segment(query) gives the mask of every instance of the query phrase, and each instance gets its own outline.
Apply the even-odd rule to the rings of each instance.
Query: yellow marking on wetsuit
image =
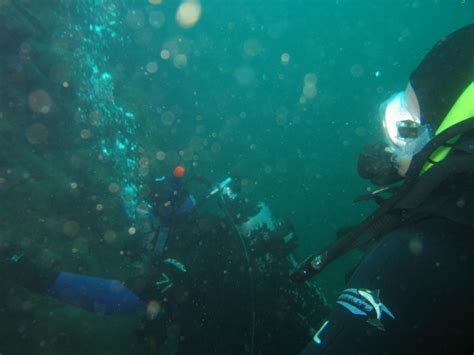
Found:
[[[469,118],[474,116],[474,82],[471,83],[458,98],[453,106],[441,123],[437,130],[435,135],[439,134],[450,127]],[[452,147],[444,146],[444,145],[436,149],[430,157],[431,160],[435,162],[439,162],[446,158]],[[419,174],[421,175],[430,169],[434,164],[427,162]],[[447,141],[447,143],[452,144],[456,143],[460,136],[456,136]]]

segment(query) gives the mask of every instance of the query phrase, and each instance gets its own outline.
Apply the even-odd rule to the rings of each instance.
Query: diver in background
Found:
[[[184,166],[177,165],[174,170],[172,176],[166,177],[162,176],[154,179],[151,184],[149,194],[146,205],[142,205],[137,209],[142,231],[142,235],[140,239],[141,249],[137,252],[146,259],[152,257],[159,257],[165,248],[170,229],[176,216],[192,212],[196,205],[195,197],[186,190],[184,182],[185,170]]]
[[[386,137],[386,143],[374,143],[365,148],[359,159],[358,171],[361,176],[379,185],[390,185],[402,180],[402,185],[391,187],[392,197],[379,200],[380,208],[319,255],[309,257],[291,275],[296,282],[306,280],[318,273],[331,261],[355,247],[366,244],[371,247],[352,275],[328,319],[324,322],[302,354],[429,354],[442,353],[471,354],[474,349],[471,327],[474,310],[474,288],[472,278],[474,271],[474,25],[469,25],[440,40],[411,74],[406,90],[393,96],[381,106],[381,118]]]
[[[271,214],[267,206],[258,203],[252,208],[251,200],[232,191],[230,181],[226,179],[215,187],[206,198],[208,203],[217,203],[219,213],[210,213],[204,208],[196,208],[190,213],[176,214],[170,227],[166,247],[148,266],[147,272],[124,283],[117,281],[58,271],[32,264],[28,257],[10,247],[0,250],[0,275],[3,287],[10,283],[19,284],[35,292],[51,296],[64,303],[75,305],[91,312],[109,315],[123,314],[136,311],[143,311],[146,315],[138,332],[137,354],[239,353],[262,354],[294,353],[307,341],[310,328],[319,324],[326,311],[326,303],[313,282],[296,285],[289,283],[288,274],[293,265],[291,254],[296,245],[296,235],[289,223],[280,223]]]
[[[179,264],[179,267],[167,269],[173,273],[162,273],[158,283],[169,301],[160,301],[160,306],[166,311],[155,318],[146,318],[140,333],[144,347],[151,354],[162,345],[179,343],[179,354],[200,353],[228,353],[277,354],[293,353],[304,345],[311,327],[323,317],[327,310],[325,301],[314,283],[293,285],[288,278],[289,271],[295,266],[292,254],[297,245],[297,236],[290,222],[280,222],[274,217],[266,204],[254,201],[240,192],[240,180],[234,176],[216,184],[205,198],[208,209],[199,203],[193,213],[178,216],[170,231],[167,248],[161,255],[165,263]],[[156,287],[151,283],[138,279],[136,284],[130,283],[131,287],[139,294],[153,294]],[[182,299],[181,303],[176,303],[175,299]],[[133,285],[144,285],[143,289]]]

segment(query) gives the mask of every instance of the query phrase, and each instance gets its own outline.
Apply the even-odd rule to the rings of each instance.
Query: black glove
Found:
[[[19,285],[31,291],[38,293],[46,293],[58,276],[58,272],[52,270],[48,268],[39,265],[33,264],[21,250],[12,246],[4,247],[0,252],[0,278],[1,280]]]
[[[323,255],[314,256],[316,255],[310,255],[291,273],[290,277],[292,281],[297,282],[304,282],[310,279],[320,272],[324,267],[326,263],[326,257]]]

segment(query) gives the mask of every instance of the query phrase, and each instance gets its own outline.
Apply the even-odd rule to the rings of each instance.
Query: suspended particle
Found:
[[[29,59],[32,48],[30,44],[26,42],[22,42],[20,46],[20,57],[23,59]],[[1,1],[0,4],[1,5],[2,5]]]
[[[165,159],[166,157],[166,153],[162,151],[158,151],[156,154],[156,159],[159,161],[161,161]]]
[[[282,53],[280,59],[282,64],[284,65],[288,65],[290,61],[290,55],[287,53]]]
[[[204,125],[200,125],[196,126],[195,130],[196,134],[202,135],[206,133],[206,126]]]
[[[113,242],[116,238],[116,233],[112,230],[107,230],[104,234],[104,240],[109,243]]]
[[[41,144],[46,142],[49,134],[49,132],[45,125],[44,125],[40,123],[35,123],[28,127],[26,132],[26,136],[27,140],[30,144]]]
[[[43,90],[38,90],[31,92],[28,98],[28,103],[31,110],[38,113],[47,114],[51,111],[52,104],[52,100],[51,97],[48,92],[47,92]]]
[[[143,12],[139,10],[129,10],[126,15],[125,22],[127,26],[134,30],[137,30],[143,28],[145,24],[145,16]]]
[[[185,0],[179,5],[176,15],[176,20],[178,24],[182,27],[187,29],[195,26],[200,19],[202,10],[200,2],[197,0]]]
[[[357,127],[355,130],[355,134],[360,137],[362,137],[366,135],[366,129],[363,127]]]
[[[415,237],[409,241],[409,249],[412,254],[417,255],[421,254],[423,250],[423,246],[422,242],[419,238]]]
[[[216,142],[211,145],[211,151],[214,153],[219,153],[221,150],[221,145],[218,143]]]
[[[88,251],[89,247],[89,243],[87,239],[79,237],[80,238],[76,238],[73,243],[73,247],[78,250],[76,251],[79,252],[85,253]]]
[[[152,5],[158,5],[162,3],[162,0],[148,0],[148,2]]]
[[[191,138],[190,143],[190,149],[195,152],[198,151],[202,150],[204,146],[204,142],[202,138],[197,136],[195,136]]]
[[[248,86],[254,83],[256,75],[254,70],[252,67],[248,66],[242,66],[237,68],[236,68],[234,72],[234,77],[235,77],[238,84],[242,86]]]
[[[364,70],[363,66],[360,64],[355,64],[351,66],[350,72],[352,77],[358,78],[363,76],[365,71]]]
[[[307,85],[316,85],[317,81],[317,77],[315,73],[307,73],[304,77],[304,84]]]
[[[157,72],[158,68],[158,64],[155,62],[149,62],[148,64],[147,62],[146,69],[148,73],[152,73],[152,74]]]
[[[303,94],[305,97],[310,99],[315,97],[317,93],[316,87],[313,85],[305,85],[303,89]]]
[[[156,28],[160,28],[164,25],[165,21],[165,15],[160,11],[153,11],[149,13],[148,20],[151,26]]]
[[[165,111],[161,116],[161,120],[164,125],[172,125],[175,119],[175,116],[173,112],[169,111]]]
[[[131,235],[135,235],[136,233],[136,228],[132,226],[132,228],[131,226],[128,230],[128,233]]]
[[[465,197],[460,197],[456,202],[456,206],[459,208],[464,208],[466,204],[466,200]]]
[[[155,300],[151,300],[147,305],[146,313],[147,317],[149,320],[153,320],[157,317],[161,310],[161,306],[159,302]]]
[[[74,190],[77,189],[78,185],[79,184],[75,181],[72,181],[70,184],[70,188]]]
[[[90,130],[88,129],[82,129],[80,132],[80,136],[81,138],[87,140],[85,139],[90,139],[92,136],[92,134]]]
[[[187,61],[188,63],[187,56],[184,54],[179,54],[175,56],[173,60],[173,65],[178,69],[182,69],[187,66]]]
[[[164,60],[166,60],[170,58],[171,54],[169,50],[165,49],[163,49],[160,53],[160,57]]]
[[[96,205],[96,210],[98,211],[102,211],[104,209],[104,205],[100,203]]]
[[[188,148],[189,149],[185,149],[181,151],[180,150],[180,155],[184,161],[188,161],[192,160],[193,156],[193,152],[192,150]]]
[[[77,236],[78,235],[80,231],[80,227],[79,223],[73,220],[69,220],[63,223],[63,233],[68,236],[71,237]]]
[[[102,119],[102,115],[100,111],[95,110],[90,113],[88,117],[89,121],[92,125],[97,126],[101,124]]]
[[[70,82],[66,81],[71,77],[68,66],[63,62],[57,62],[59,63],[52,64],[49,70],[49,77],[53,82],[63,86],[64,87],[68,87]],[[66,86],[63,84],[67,82]]]
[[[148,158],[144,157],[142,157],[141,159],[140,157],[139,163],[139,167],[142,168],[147,168],[149,166],[149,162]]]
[[[120,186],[116,183],[111,183],[108,188],[109,192],[113,193],[117,193],[120,189]]]
[[[276,117],[276,121],[277,125],[282,126],[284,126],[287,122],[287,116],[285,115],[277,115]]]
[[[258,55],[262,50],[262,48],[260,43],[261,42],[256,39],[249,39],[244,42],[243,46],[244,54],[249,57],[254,57]]]

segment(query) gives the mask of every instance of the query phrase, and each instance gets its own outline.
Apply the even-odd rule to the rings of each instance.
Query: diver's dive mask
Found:
[[[387,142],[390,149],[397,158],[410,158],[417,153],[431,140],[432,136],[429,126],[422,124],[420,117],[413,114],[408,108],[405,91],[396,94],[391,97],[380,106],[380,115],[383,125]]]
[[[423,130],[420,124],[414,121],[408,120],[404,120],[402,121],[398,121],[397,124],[398,134],[401,139],[415,139],[419,137],[422,133]]]

